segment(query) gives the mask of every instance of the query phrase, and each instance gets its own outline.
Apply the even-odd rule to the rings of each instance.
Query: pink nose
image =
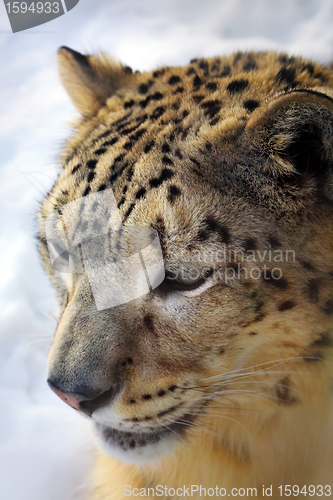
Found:
[[[82,389],[83,394],[72,392],[68,392],[64,391],[59,388],[60,383],[51,379],[47,381],[49,386],[59,398],[71,407],[90,416],[95,411],[101,407],[107,405],[113,398],[115,394],[115,389],[113,386],[107,390],[100,389],[90,390],[89,391],[84,387],[81,386],[80,393]]]
[[[72,394],[68,394],[64,393],[49,383],[49,385],[53,392],[63,401],[71,407],[79,411],[82,411],[82,408],[80,406],[80,402],[84,400],[85,398],[78,395]]]

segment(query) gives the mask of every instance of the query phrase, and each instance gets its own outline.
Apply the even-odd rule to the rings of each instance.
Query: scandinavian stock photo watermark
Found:
[[[158,233],[153,227],[133,225],[124,227],[112,189],[107,189],[70,202],[48,216],[45,222],[45,231],[51,264],[55,272],[63,273],[85,273],[88,278],[96,305],[98,311],[117,306],[144,296],[159,286],[166,277],[171,281],[197,287],[203,282],[210,280],[211,286],[218,282],[229,283],[236,280],[263,280],[275,282],[279,286],[283,285],[283,272],[280,263],[294,263],[296,259],[295,251],[269,248],[261,250],[230,249],[224,245],[213,250],[169,251],[166,259],[164,259]]]

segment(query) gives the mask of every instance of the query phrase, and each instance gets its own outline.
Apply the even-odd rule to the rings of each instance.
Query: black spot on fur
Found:
[[[306,71],[308,72],[310,76],[312,76],[314,72],[314,65],[311,63],[307,63],[309,64],[305,64],[302,68],[302,71]]]
[[[89,185],[88,185],[83,193],[82,197],[83,195],[83,197],[88,195],[90,193],[91,189]]]
[[[206,85],[207,90],[211,92],[214,92],[217,88],[217,83],[213,82],[208,82]]]
[[[128,142],[124,144],[123,148],[127,150],[129,150],[133,148],[134,143],[132,141],[128,141]]]
[[[257,243],[255,239],[250,237],[248,239],[247,237],[243,244],[244,251],[246,252],[251,251],[255,251],[257,248]]]
[[[124,104],[124,109],[128,109],[132,107],[134,105],[134,101],[133,99],[129,101],[126,101]]]
[[[149,183],[152,188],[156,188],[160,186],[162,183],[171,178],[174,174],[175,173],[171,170],[167,168],[166,168],[162,170],[161,174],[158,178],[154,178],[149,181]]]
[[[123,154],[118,155],[114,160],[114,161],[113,165],[115,166],[116,164],[121,162],[124,159],[125,155],[126,154],[121,153]]]
[[[123,196],[117,205],[118,208],[120,208],[126,200],[125,196],[124,198]]]
[[[197,236],[197,240],[202,242],[208,240],[210,235],[209,234],[206,230],[200,229]]]
[[[201,104],[201,106],[205,111],[205,115],[209,117],[209,118],[213,118],[220,110],[222,105],[221,101],[217,100],[209,100],[211,101],[206,101]]]
[[[207,61],[205,60],[201,60],[199,63],[199,67],[203,70],[206,76],[208,75],[209,66]]]
[[[165,111],[165,107],[159,106],[161,107],[157,107],[153,112],[151,116],[152,119],[157,119],[161,116],[162,116]]]
[[[146,313],[143,319],[144,326],[150,330],[152,332],[154,332],[154,330],[153,315],[150,313]]]
[[[94,155],[95,155],[99,156],[103,154],[107,151],[105,147],[104,149],[103,147],[99,149],[95,151],[94,150]]]
[[[290,386],[290,382],[288,377],[285,377],[277,383],[276,388],[276,395],[279,401],[285,404],[292,404],[296,403],[296,399],[292,396]]]
[[[255,70],[257,67],[257,65],[255,60],[253,57],[249,55],[247,59],[243,65],[243,71],[248,72]]]
[[[123,72],[126,74],[132,74],[133,72],[132,68],[128,66],[123,66]]]
[[[229,65],[225,65],[223,68],[221,73],[220,74],[221,77],[226,77],[230,75],[231,73],[231,67]]]
[[[115,137],[115,138],[110,139],[110,140],[103,143],[102,146],[111,146],[118,142],[118,138]]]
[[[164,221],[162,217],[157,217],[155,222],[152,226],[158,233],[161,246],[164,255],[166,252],[166,230]]]
[[[136,402],[136,400],[134,399],[130,399],[129,402],[131,404],[135,404]]]
[[[78,165],[74,166],[73,171],[72,169],[72,174],[74,174],[81,168],[81,164],[76,164]]]
[[[260,102],[256,100],[252,99],[251,99],[244,101],[243,106],[247,111],[251,112],[253,111],[260,106]]]
[[[148,153],[151,150],[155,143],[154,141],[150,141],[144,148],[144,153]]]
[[[138,88],[138,92],[141,94],[146,94],[148,91],[150,86],[148,82],[147,84],[141,83]]]
[[[132,141],[136,141],[140,139],[146,132],[146,129],[142,128],[143,129],[138,130],[136,133],[131,135],[130,138]]]
[[[134,172],[134,166],[132,165],[129,169],[127,173],[127,179],[129,183],[132,179]]]
[[[219,58],[216,58],[213,63],[211,67],[211,71],[215,72],[219,70],[220,68],[221,62]]]
[[[163,156],[162,158],[162,162],[167,165],[173,165],[173,161],[168,157],[167,156]]]
[[[113,172],[110,178],[110,182],[113,183],[123,172],[128,166],[128,162],[125,162],[121,167]]]
[[[163,153],[167,153],[170,152],[170,146],[166,143],[165,142],[162,146],[162,151]]]
[[[189,69],[186,74],[188,76],[193,75],[191,74],[195,74],[195,72],[194,68],[189,68]]]
[[[193,98],[194,102],[199,103],[203,100],[205,96],[201,95],[193,95]]]
[[[106,130],[95,139],[95,142],[110,135],[111,131],[112,130],[108,129]]]
[[[157,414],[158,417],[161,417],[167,414],[172,412],[173,411],[178,407],[176,406],[174,406],[170,408],[162,411],[158,413]]]
[[[148,104],[149,104],[151,100],[151,96],[147,96],[146,98],[139,102],[139,104],[142,109],[146,108]]]
[[[307,290],[306,292],[308,297],[311,302],[316,303],[318,302],[319,287],[319,283],[318,280],[314,279],[311,279],[307,284]]]
[[[202,167],[198,161],[194,158],[189,158],[191,162],[195,165],[197,166],[192,168],[192,169],[195,174],[201,178],[204,178],[204,176],[201,170],[202,170]]]
[[[180,159],[182,159],[182,155],[179,149],[177,148],[175,151],[175,155]]]
[[[291,301],[285,301],[278,306],[278,310],[281,312],[289,310],[295,307],[295,302]]]
[[[154,93],[151,97],[152,100],[157,101],[163,98],[163,94],[161,92],[158,92]]]
[[[235,65],[242,59],[243,55],[244,54],[240,51],[236,52],[238,53],[235,53],[233,60],[233,65]]]
[[[325,332],[320,334],[318,339],[311,344],[311,346],[318,347],[332,347],[333,345],[333,340],[329,333],[327,332]]]
[[[288,283],[286,279],[282,277],[278,279],[274,276],[271,270],[266,270],[266,271],[263,275],[263,279],[265,282],[270,284],[281,290],[283,290],[287,288],[288,287]]]
[[[93,169],[95,168],[97,164],[97,160],[89,160],[86,165],[88,167],[86,168]]]
[[[274,236],[269,236],[268,239],[268,241],[270,245],[273,249],[277,249],[281,247],[282,246],[279,240]]]
[[[175,385],[171,385],[168,389],[168,391],[173,392],[176,388],[177,390],[177,386]]]
[[[174,185],[170,185],[168,189],[168,194],[167,198],[170,203],[173,204],[176,198],[180,196],[181,192],[181,191],[178,187]]]
[[[133,210],[135,206],[135,203],[132,203],[129,207],[124,216],[124,220],[126,220],[129,216]]]
[[[140,188],[137,192],[135,196],[137,198],[135,199],[139,199],[141,198],[145,195],[146,191],[146,189],[144,188]]]
[[[219,116],[215,116],[214,118],[210,120],[209,124],[212,126],[216,125],[219,122],[220,118]]]
[[[153,72],[153,77],[156,78],[157,78],[164,75],[165,71],[165,69],[160,69]]]
[[[161,389],[161,390],[158,391],[157,396],[159,397],[163,397],[166,393],[166,391]]]
[[[181,78],[177,75],[173,75],[169,78],[168,82],[170,85],[174,85],[181,82]]]
[[[289,58],[287,55],[288,54],[281,54],[279,57],[279,62],[282,64],[286,64],[288,62]]]
[[[244,90],[248,87],[249,83],[248,80],[244,79],[240,79],[238,80],[234,80],[230,82],[227,86],[227,90],[232,94],[240,92]]]
[[[313,266],[310,262],[301,260],[300,262],[302,266],[305,269],[309,271],[314,271],[314,267]]]
[[[135,131],[142,123],[142,121],[140,121],[140,122],[133,126],[129,127],[123,129],[121,133],[123,135],[127,135]]]
[[[105,190],[107,186],[105,185],[107,184],[102,184],[98,187],[97,191],[101,191]]]
[[[287,84],[287,87],[294,87],[296,86],[295,77],[296,73],[295,68],[291,67],[283,66],[280,70],[276,76],[277,81],[282,84]]]
[[[220,225],[220,223],[212,217],[207,217],[204,222],[205,225],[208,231],[217,233],[218,236],[221,242],[225,244],[229,244],[231,239],[230,237],[230,233],[227,227],[223,225]]]
[[[152,396],[150,394],[146,394],[142,396],[143,401],[144,400],[148,400],[152,399]]]
[[[251,299],[254,300],[253,310],[257,313],[261,311],[264,306],[265,305],[263,301],[258,295],[255,291],[251,295]]]
[[[89,173],[87,177],[87,180],[89,183],[93,180],[95,176],[95,172],[93,171],[89,172]]]
[[[201,79],[198,75],[196,75],[193,80],[193,86],[195,89],[199,88],[202,84],[203,83]]]

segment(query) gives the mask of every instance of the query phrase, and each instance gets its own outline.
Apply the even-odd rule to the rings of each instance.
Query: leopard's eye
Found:
[[[185,273],[183,272],[178,274],[174,272],[166,272],[166,279],[168,283],[172,288],[180,290],[191,290],[199,287],[205,281],[205,277],[203,277],[200,273],[196,272],[192,272]]]
[[[189,275],[190,276],[179,276],[177,280],[179,284],[187,288],[199,286],[203,281],[203,277],[202,276],[196,277],[198,276],[193,277]]]

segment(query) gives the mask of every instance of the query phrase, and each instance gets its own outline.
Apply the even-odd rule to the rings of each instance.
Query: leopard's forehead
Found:
[[[242,145],[238,140],[252,114],[273,96],[298,88],[317,88],[331,82],[332,78],[331,72],[318,64],[295,57],[272,53],[237,53],[230,56],[192,60],[188,67],[164,67],[152,72],[137,74],[130,85],[120,89],[108,100],[95,117],[81,121],[73,138],[68,141],[62,157],[63,170],[42,209],[43,216],[47,216],[54,210],[75,199],[112,187],[124,222],[130,218],[135,207],[144,198],[150,197],[152,207],[156,204],[163,185],[164,200],[172,206],[181,194],[184,186],[190,185],[200,191],[203,181],[214,183],[209,165],[220,163]],[[124,66],[123,73],[130,73],[130,69]]]

